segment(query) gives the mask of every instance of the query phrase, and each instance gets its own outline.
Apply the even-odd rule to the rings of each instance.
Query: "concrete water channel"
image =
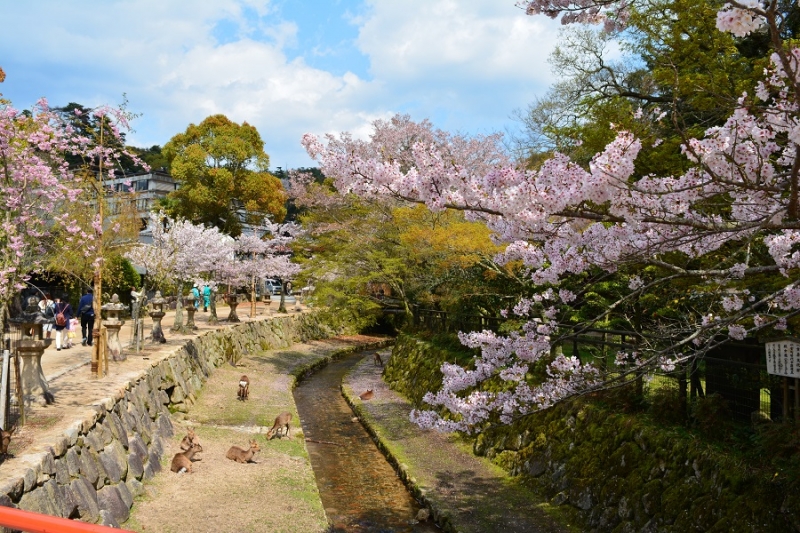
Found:
[[[306,439],[306,444],[324,508],[335,532],[404,532],[425,533],[439,530],[432,524],[414,520],[421,506],[416,502],[354,414],[343,397],[340,388],[343,378],[347,372],[367,355],[371,357],[371,352],[358,352],[329,364],[301,383],[294,391],[294,398]]]

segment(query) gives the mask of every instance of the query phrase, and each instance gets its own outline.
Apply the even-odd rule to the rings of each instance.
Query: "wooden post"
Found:
[[[102,345],[101,352],[104,357],[103,363],[104,367],[104,375],[109,375],[109,358],[107,338],[107,328],[103,325],[101,329],[100,341]]]
[[[15,367],[15,376],[17,399],[20,415],[20,425],[25,425],[25,410],[21,376],[21,370],[20,366],[21,364],[19,354],[15,353],[14,359]]]

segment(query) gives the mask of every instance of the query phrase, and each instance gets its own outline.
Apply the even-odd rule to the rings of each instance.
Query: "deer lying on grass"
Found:
[[[239,400],[244,401],[248,399],[249,395],[249,386],[250,382],[248,377],[246,375],[242,375],[239,382],[238,397]]]
[[[171,471],[178,473],[185,471],[188,473],[192,473],[192,462],[195,454],[203,451],[201,445],[198,443],[192,443],[187,451],[176,453],[171,462]]]
[[[267,439],[271,439],[277,432],[282,438],[281,434],[284,427],[285,428],[287,437],[289,436],[290,424],[292,414],[288,412],[282,412],[277,416],[271,429],[267,433]]]
[[[8,450],[10,443],[11,438],[16,428],[12,428],[10,431],[0,430],[0,457],[4,458],[8,456]]]
[[[359,398],[363,401],[369,400],[373,398],[374,396],[374,391],[373,389],[369,389],[363,393],[359,395]]]
[[[237,446],[232,446],[226,454],[226,458],[233,460],[239,463],[245,463],[252,462],[253,455],[261,449],[255,440],[251,440],[249,450],[245,450]]]
[[[199,445],[199,441],[193,429],[189,428],[186,437],[185,435],[180,444],[180,449],[184,451],[189,450],[193,443]]]
[[[375,352],[373,357],[375,366],[379,366],[383,367],[383,362],[381,357],[379,353]]]

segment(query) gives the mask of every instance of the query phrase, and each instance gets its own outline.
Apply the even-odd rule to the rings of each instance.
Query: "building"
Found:
[[[118,192],[130,192],[135,195],[135,202],[137,214],[142,222],[142,229],[146,229],[149,218],[149,214],[156,206],[159,200],[166,197],[170,193],[178,189],[179,185],[164,168],[156,170],[129,175],[122,177],[106,180],[104,184],[108,190]]]
[[[157,208],[158,201],[179,188],[180,184],[163,168],[156,170],[123,176],[117,178],[104,180],[104,185],[109,192],[129,193],[133,195],[137,214],[142,223],[140,237],[140,243],[151,243],[150,233],[147,227],[150,212]],[[267,227],[263,225],[254,225],[247,223],[247,217],[243,205],[237,205],[237,215],[242,225],[242,229],[245,234],[249,232],[262,234],[267,231]]]

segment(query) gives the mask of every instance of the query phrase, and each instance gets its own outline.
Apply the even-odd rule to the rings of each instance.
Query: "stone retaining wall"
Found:
[[[240,324],[234,327],[206,333],[161,358],[135,380],[125,383],[112,398],[107,398],[88,408],[85,416],[74,423],[47,447],[49,452],[19,456],[15,461],[19,466],[0,479],[0,505],[56,516],[115,526],[127,520],[134,497],[143,493],[143,482],[160,471],[165,440],[174,435],[170,411],[186,411],[195,399],[195,395],[217,366],[227,361],[236,360],[244,354],[263,350],[288,347],[294,343],[331,335],[310,313]]]

